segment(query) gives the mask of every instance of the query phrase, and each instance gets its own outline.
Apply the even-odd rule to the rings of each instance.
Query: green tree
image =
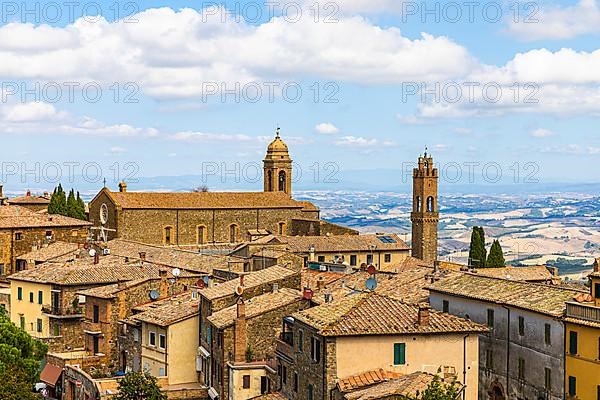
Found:
[[[24,400],[37,399],[40,397],[32,393],[32,386],[38,380],[40,367],[41,363],[47,352],[47,346],[41,342],[31,337],[23,330],[14,325],[10,320],[3,309],[0,312],[0,398],[4,400]]]
[[[50,203],[48,207],[48,213],[50,214],[67,215],[68,210],[67,205],[67,200],[66,195],[60,183],[57,188],[55,188],[51,198]]]
[[[485,240],[485,236],[483,228],[475,226],[472,231],[471,238],[469,253],[469,265],[476,268],[480,268],[485,266],[486,257]]]
[[[161,393],[156,378],[146,372],[130,372],[123,378],[119,382],[118,388],[119,392],[113,399],[116,400],[167,400],[167,396]]]
[[[419,400],[456,400],[458,397],[459,391],[458,393],[457,385],[453,383],[444,383],[437,374],[435,375],[432,381],[422,394],[420,394],[415,397]]]
[[[491,268],[496,267],[505,267],[505,261],[502,249],[500,244],[498,240],[494,240],[492,245],[487,259],[486,266]]]
[[[57,192],[57,188],[55,188],[52,195],[51,194],[50,202],[48,206],[48,213],[51,214],[57,214],[57,203],[58,199]]]
[[[77,209],[76,218],[83,220],[87,220],[85,208],[85,204],[83,200],[80,196],[80,194],[78,190],[76,199],[77,205]]]
[[[77,218],[77,201],[75,197],[74,191],[75,190],[71,189],[67,198],[66,203],[66,211],[65,215],[69,217],[76,218]]]

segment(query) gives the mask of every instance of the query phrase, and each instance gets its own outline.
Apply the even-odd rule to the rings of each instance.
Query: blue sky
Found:
[[[275,5],[272,16],[264,3],[170,1],[76,3],[70,8],[63,3],[4,3],[0,12],[0,76],[3,82],[0,121],[2,174],[14,177],[33,170],[48,175],[57,163],[65,176],[68,162],[79,175],[87,164],[96,163],[110,182],[116,168],[122,176],[193,175],[214,164],[230,169],[261,160],[278,124],[295,160],[304,172],[332,162],[341,170],[403,169],[403,163],[412,162],[427,145],[442,168],[461,167],[466,175],[469,163],[474,162],[477,176],[482,175],[485,165],[501,169],[504,177],[521,179],[531,173],[543,182],[596,182],[600,148],[598,129],[600,66],[600,6],[595,1],[518,3],[505,1],[474,3],[471,9],[463,2],[402,2],[398,0],[351,0],[319,3],[303,0]],[[415,88],[427,89],[428,95],[414,92]],[[73,87],[73,101],[69,101],[69,87]],[[253,21],[258,9],[262,17]],[[257,100],[257,87],[263,92]]]

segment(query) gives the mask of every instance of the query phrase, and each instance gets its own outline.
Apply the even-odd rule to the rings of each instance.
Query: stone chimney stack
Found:
[[[147,260],[146,259],[146,253],[144,252],[139,252],[139,258],[143,261]]]
[[[315,255],[315,247],[314,245],[310,245],[309,248],[309,260],[310,262],[314,262],[316,258]]]
[[[321,291],[323,290],[325,286],[325,282],[323,278],[324,277],[319,277],[317,281],[317,291]]]
[[[420,303],[418,306],[418,325],[421,326],[428,326],[430,321],[430,305],[426,303]]]
[[[120,182],[118,186],[119,186],[119,192],[124,193],[127,191],[127,183],[125,181],[121,181],[123,182]]]
[[[97,265],[98,263],[99,265],[99,254],[97,251],[94,255],[94,259],[93,263]]]
[[[159,290],[160,298],[167,298],[169,295],[169,284],[167,279],[168,273],[167,269],[161,268],[159,271],[160,283]]]
[[[596,272],[600,272],[600,258],[596,258],[593,265],[593,271]]]
[[[246,328],[246,322],[245,305],[244,301],[242,297],[240,297],[237,302],[237,315],[234,324],[234,362],[239,363],[246,362],[247,336]]]

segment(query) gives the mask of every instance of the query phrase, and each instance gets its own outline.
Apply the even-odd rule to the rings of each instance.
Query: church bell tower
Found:
[[[412,256],[432,263],[437,260],[438,223],[439,219],[438,204],[438,169],[433,167],[433,158],[427,154],[427,149],[422,157],[421,155],[418,160],[418,167],[413,169],[413,208],[411,213],[412,231]]]
[[[291,196],[292,161],[289,154],[287,145],[280,139],[280,128],[277,128],[275,139],[269,144],[265,158],[263,161],[264,177],[264,192],[283,192]]]

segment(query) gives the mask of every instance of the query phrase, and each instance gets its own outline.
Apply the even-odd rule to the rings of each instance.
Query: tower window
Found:
[[[197,244],[204,244],[206,240],[206,227],[202,225],[197,227]]]
[[[270,169],[267,173],[267,185],[268,191],[273,191],[273,179],[272,172]]]
[[[421,196],[417,196],[416,200],[416,212],[421,212],[422,208],[422,200]]]
[[[277,190],[281,191],[286,192],[286,179],[287,181],[286,173],[285,171],[281,171],[279,172],[278,181],[279,189]]]
[[[431,196],[430,195],[427,199],[427,212],[433,212],[434,210],[434,198]]]
[[[165,227],[164,230],[164,242],[166,245],[170,245],[172,242],[172,227]]]

